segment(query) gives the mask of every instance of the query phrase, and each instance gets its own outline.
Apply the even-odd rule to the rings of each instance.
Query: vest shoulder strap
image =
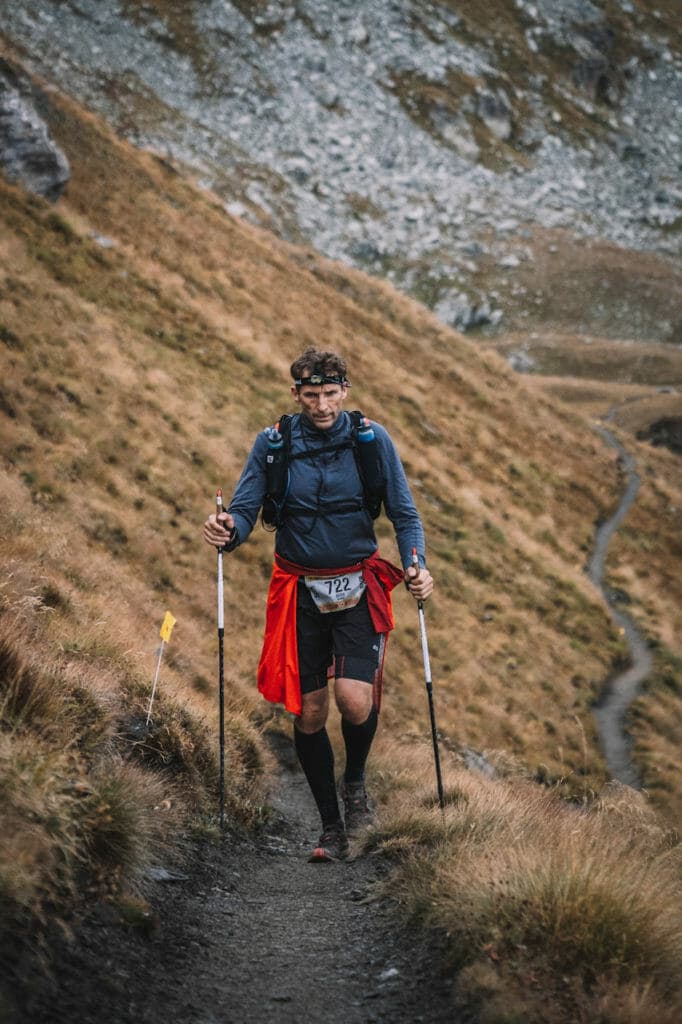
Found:
[[[376,440],[372,431],[369,440],[358,441],[358,432],[366,420],[361,410],[354,410],[349,413],[351,424],[351,437],[340,441],[293,453],[291,447],[292,415],[282,413],[274,428],[280,435],[281,441],[276,454],[268,456],[266,467],[266,492],[261,517],[265,526],[276,527],[282,524],[284,516],[284,508],[288,491],[289,467],[290,462],[298,459],[313,458],[323,453],[352,448],[364,495],[363,504],[374,519],[379,515],[385,490]],[[346,511],[345,507],[340,507],[332,511]]]

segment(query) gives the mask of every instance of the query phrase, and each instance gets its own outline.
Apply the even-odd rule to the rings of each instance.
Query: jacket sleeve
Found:
[[[408,568],[412,563],[412,550],[416,548],[420,566],[425,567],[425,540],[422,523],[416,508],[399,454],[388,432],[380,424],[372,423],[379,446],[385,483],[385,507],[387,515],[394,528],[403,568]]]
[[[242,544],[250,534],[255,524],[266,493],[265,458],[268,440],[262,431],[256,438],[242,471],[227,510],[233,516],[238,536],[238,544]]]

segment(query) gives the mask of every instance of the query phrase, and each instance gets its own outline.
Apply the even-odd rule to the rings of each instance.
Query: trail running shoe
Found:
[[[311,862],[326,862],[343,860],[348,856],[349,848],[348,840],[342,823],[339,823],[325,830],[318,840],[318,844],[308,859]]]
[[[345,814],[345,824],[346,832],[350,835],[371,824],[375,818],[369,802],[364,782],[354,783],[348,783],[342,778],[339,787],[339,793],[344,804]]]

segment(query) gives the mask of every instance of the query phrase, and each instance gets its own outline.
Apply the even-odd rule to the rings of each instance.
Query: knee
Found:
[[[356,683],[351,686],[338,685],[340,681],[337,681],[335,696],[338,709],[344,719],[354,725],[360,725],[367,721],[373,707],[373,691],[371,685],[363,683]]]
[[[319,731],[326,725],[326,715],[318,712],[314,713],[310,712],[306,714],[303,713],[296,718],[295,726],[298,731],[307,734],[311,734]]]
[[[311,734],[317,732],[325,726],[328,712],[328,694],[326,690],[303,695],[301,714],[296,718],[295,725],[296,729],[302,733]]]
[[[363,725],[367,720],[371,712],[371,701],[369,704],[355,705],[348,705],[339,708],[343,719],[353,725]]]

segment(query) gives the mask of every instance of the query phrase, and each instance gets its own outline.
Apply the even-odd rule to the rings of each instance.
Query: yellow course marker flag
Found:
[[[172,630],[176,622],[176,620],[170,612],[171,611],[166,611],[164,619],[160,629],[160,636],[163,641],[170,642]]]

